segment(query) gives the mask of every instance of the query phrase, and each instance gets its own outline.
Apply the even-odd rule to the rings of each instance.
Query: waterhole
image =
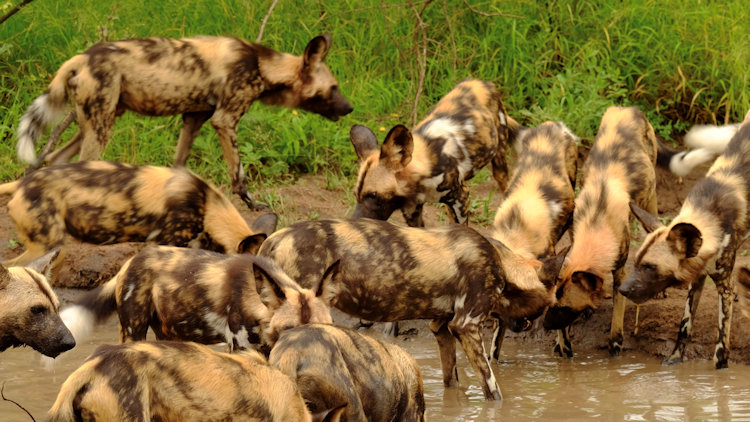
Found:
[[[586,419],[683,421],[688,420],[750,420],[750,367],[733,363],[728,370],[716,371],[709,360],[696,360],[673,366],[661,366],[659,358],[635,352],[626,352],[619,358],[610,358],[605,350],[588,354],[578,354],[572,359],[555,358],[548,347],[522,340],[509,339],[505,341],[500,362],[492,364],[503,395],[502,402],[488,402],[484,400],[481,390],[461,349],[457,346],[460,388],[444,389],[436,342],[430,333],[421,332],[415,335],[391,339],[375,333],[378,338],[394,341],[415,357],[422,370],[428,421],[467,421],[582,420]],[[116,317],[95,330],[90,340],[57,359],[52,370],[45,369],[40,363],[40,355],[29,348],[12,349],[0,354],[0,375],[5,397],[19,403],[39,421],[44,419],[66,377],[101,343],[117,343],[119,338]],[[26,422],[31,420],[22,410],[7,401],[0,401],[0,422]]]

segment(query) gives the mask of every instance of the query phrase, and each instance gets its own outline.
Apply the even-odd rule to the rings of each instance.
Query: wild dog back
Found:
[[[64,383],[55,402],[48,413],[48,422],[71,422],[76,420],[127,421],[159,420],[168,421],[203,421],[207,420],[238,421],[314,421],[294,383],[275,368],[270,367],[264,358],[255,351],[247,351],[237,354],[219,353],[199,344],[179,342],[139,342],[122,345],[101,345]],[[318,415],[318,420],[338,421],[339,411],[330,414]]]
[[[501,190],[505,190],[508,177],[506,157],[507,146],[520,126],[506,114],[499,92],[491,82],[468,79],[461,82],[447,94],[416,127],[412,133],[400,124],[391,129],[381,148],[373,132],[363,126],[354,126],[349,134],[360,162],[360,168],[355,191],[357,203],[353,218],[365,217],[385,220],[400,208],[409,226],[423,226],[422,207],[425,202],[437,201],[446,204],[455,222],[467,223],[468,193],[464,182],[473,177],[476,172],[491,162],[494,176]]]
[[[380,341],[347,328],[316,324],[309,324],[304,326],[284,331],[271,352],[269,362],[295,381],[310,410],[316,412],[332,408],[341,403],[349,403],[341,420],[379,422],[396,421],[424,421],[425,402],[420,370],[414,358],[398,346]]]

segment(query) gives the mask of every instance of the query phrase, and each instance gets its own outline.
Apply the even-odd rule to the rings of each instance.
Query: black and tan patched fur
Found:
[[[149,246],[125,263],[121,269],[109,282],[85,295],[73,305],[63,310],[62,317],[77,338],[87,333],[93,325],[104,322],[116,311],[119,317],[121,342],[145,340],[149,326],[158,339],[185,340],[208,344],[226,342],[230,350],[261,346],[261,350],[268,352],[282,330],[311,322],[332,323],[329,308],[319,297],[324,280],[331,274],[329,269],[316,284],[317,292],[301,287],[284,273],[280,267],[269,260],[249,254],[227,255],[195,249],[164,246]]]
[[[706,276],[710,276],[717,288],[719,301],[718,332],[714,358],[716,368],[725,368],[728,364],[730,332],[734,294],[731,274],[734,266],[737,249],[747,234],[750,216],[747,209],[750,202],[750,111],[735,134],[727,133],[730,138],[724,151],[710,168],[705,178],[698,181],[688,194],[679,213],[666,227],[655,217],[656,213],[643,211],[637,204],[632,204],[633,211],[649,233],[637,254],[633,273],[620,288],[620,292],[638,303],[643,302],[671,285],[690,286],[686,305],[674,350],[664,362],[669,363],[681,362],[692,328],[695,313],[705,281]],[[727,140],[715,139],[714,143],[725,143]]]
[[[0,194],[14,194],[8,204],[8,210],[26,250],[23,254],[7,262],[6,265],[23,265],[55,247],[62,247],[66,233],[79,241],[95,244],[107,244],[123,242],[143,242],[179,246],[190,246],[227,253],[251,251],[276,227],[276,216],[272,214],[259,217],[251,229],[231,202],[218,189],[186,169],[134,165],[110,162],[93,161],[62,164],[41,169],[17,181],[0,185]]]
[[[431,329],[438,339],[445,386],[457,383],[455,341],[459,340],[481,384],[486,398],[500,400],[500,391],[486,355],[482,339],[482,322],[492,314],[513,325],[517,319],[536,319],[553,300],[551,285],[540,280],[537,271],[555,276],[560,268],[549,269],[556,261],[541,262],[522,258],[497,241],[490,241],[472,229],[462,225],[426,229],[397,226],[384,221],[364,218],[348,220],[322,220],[296,223],[273,234],[262,244],[258,254],[275,260],[290,277],[305,287],[314,287],[329,267],[339,261],[338,270],[325,285],[324,298],[330,305],[354,316],[372,321],[388,322],[412,319],[431,319]]]
[[[150,116],[183,115],[183,123],[175,157],[175,166],[184,166],[195,138],[201,126],[208,120],[217,132],[230,173],[233,190],[252,208],[257,205],[245,188],[245,177],[238,150],[237,127],[239,120],[256,99],[268,104],[304,109],[319,114],[334,121],[352,111],[352,107],[339,90],[337,81],[324,62],[331,44],[331,35],[325,34],[311,39],[302,57],[283,53],[233,37],[200,36],[180,39],[154,37],[99,43],[64,63],[43,95],[36,98],[18,124],[18,155],[24,162],[36,162],[34,146],[44,129],[66,110],[68,101],[73,102],[79,131],[70,143],[45,159],[50,165],[66,162],[79,153],[79,160],[97,160],[106,146],[116,117],[128,110]]]
[[[295,381],[311,412],[325,411],[339,403],[347,403],[342,420],[353,421],[385,422],[396,421],[424,422],[425,406],[423,387],[420,370],[415,359],[398,346],[380,341],[348,328],[317,324],[310,324],[284,331],[269,356],[269,362]]]
[[[623,341],[623,326],[625,299],[617,290],[625,277],[625,268],[630,242],[629,223],[631,219],[628,203],[633,202],[656,213],[657,207],[655,188],[655,166],[658,148],[658,143],[653,129],[643,113],[635,107],[610,107],[605,112],[594,143],[584,165],[582,188],[575,202],[573,229],[573,243],[566,257],[561,271],[556,304],[547,312],[544,323],[546,328],[561,330],[555,350],[560,355],[573,356],[566,328],[581,314],[596,309],[605,294],[603,287],[606,275],[610,272],[613,276],[614,306],[609,341],[609,354],[616,355],[620,353]]]
[[[360,162],[360,169],[355,191],[358,203],[353,216],[387,220],[394,211],[400,208],[409,226],[423,226],[422,207],[425,202],[440,202],[447,205],[450,214],[457,223],[468,223],[468,190],[464,183],[486,165],[491,163],[494,176],[502,192],[506,188],[508,176],[506,150],[520,126],[506,114],[500,95],[493,83],[467,78],[450,91],[411,132],[400,124],[391,129],[380,148],[377,138],[368,128],[358,125],[351,128],[350,137]]]
[[[0,352],[12,347],[28,346],[49,357],[54,357],[75,346],[74,338],[59,316],[59,300],[49,284],[45,275],[59,252],[55,250],[32,262],[27,267],[5,267],[0,264]]]
[[[161,341],[99,346],[87,360],[67,378],[47,416],[48,422],[95,421],[175,421],[194,422],[210,420],[233,422],[288,421],[310,422],[315,421],[339,422],[342,408],[311,415],[298,389],[293,382],[272,366],[258,352],[246,351],[236,354],[221,353],[196,343]]]
[[[555,246],[572,222],[575,197],[574,189],[576,180],[578,151],[577,144],[578,137],[574,134],[561,122],[546,122],[534,128],[521,131],[516,140],[517,159],[512,178],[502,203],[496,213],[491,237],[501,242],[515,253],[529,259],[538,259],[554,255]],[[493,358],[498,359],[500,347],[506,326],[501,322],[496,332],[491,353]]]

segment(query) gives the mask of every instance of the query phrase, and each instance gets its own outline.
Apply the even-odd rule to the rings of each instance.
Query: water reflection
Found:
[[[737,420],[750,418],[750,367],[733,363],[728,370],[716,371],[711,361],[689,361],[681,365],[666,367],[661,365],[659,358],[626,351],[622,357],[610,359],[606,352],[578,355],[573,359],[564,359],[551,356],[551,348],[510,339],[504,342],[501,363],[492,363],[504,397],[502,402],[487,402],[462,352],[458,353],[460,388],[443,388],[436,342],[428,333],[407,340],[400,338],[395,341],[414,356],[420,365],[424,381],[428,417],[429,421],[564,420],[596,419],[639,421],[643,420],[678,421],[701,419]],[[92,340],[59,358],[52,373],[43,369],[39,361],[39,354],[29,349],[13,349],[0,354],[0,382],[5,382],[5,395],[23,405],[39,420],[43,420],[65,378],[93,351],[97,344],[118,342],[117,320],[113,319],[95,332]],[[9,402],[0,401],[0,422],[28,422],[28,416]]]

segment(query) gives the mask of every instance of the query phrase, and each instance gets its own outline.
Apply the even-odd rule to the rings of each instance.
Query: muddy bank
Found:
[[[313,218],[344,217],[352,213],[354,199],[347,187],[329,188],[326,180],[320,176],[306,176],[289,185],[263,189],[267,192],[273,192],[278,201],[274,206],[282,225]],[[639,332],[633,335],[635,308],[631,303],[626,313],[624,350],[638,350],[663,358],[671,352],[685,304],[687,289],[668,289],[667,297],[652,300],[641,306]],[[71,240],[67,242],[68,253],[55,286],[62,287],[88,288],[109,280],[127,258],[139,250],[140,244],[126,244],[102,246],[85,245]],[[712,359],[717,323],[717,295],[714,285],[708,281],[704,290],[694,327],[693,340],[685,352],[688,359]],[[610,300],[605,300],[599,310],[588,320],[579,321],[572,326],[571,331],[574,353],[607,353],[607,342],[612,308]],[[657,176],[659,207],[661,216],[673,216],[678,212],[682,202],[693,183],[705,172],[705,168],[695,169],[691,176],[681,180],[660,169]],[[732,329],[730,362],[750,363],[750,331],[747,317],[736,310]],[[9,197],[1,197],[0,202],[0,259],[6,259],[21,253],[23,249],[16,241],[15,229],[5,210]],[[501,202],[494,181],[489,179],[472,187],[472,198],[486,202],[488,209],[494,211]],[[535,328],[528,332],[510,335],[522,343],[533,343],[552,350],[556,334]],[[433,206],[425,206],[425,222],[427,226],[446,224],[443,210]],[[402,325],[407,329],[413,329],[412,333],[427,333],[426,322],[417,321]],[[249,212],[243,204],[233,197],[236,206],[249,223],[261,214]],[[485,215],[474,219],[471,226],[486,234],[490,231],[487,226],[477,225],[476,220],[491,224],[491,218]],[[750,264],[747,252],[750,244],[746,243],[738,251],[738,262]],[[631,248],[631,257],[637,249],[644,235],[641,229]],[[400,216],[394,216],[394,220],[403,222]],[[569,242],[566,235],[560,243]]]

